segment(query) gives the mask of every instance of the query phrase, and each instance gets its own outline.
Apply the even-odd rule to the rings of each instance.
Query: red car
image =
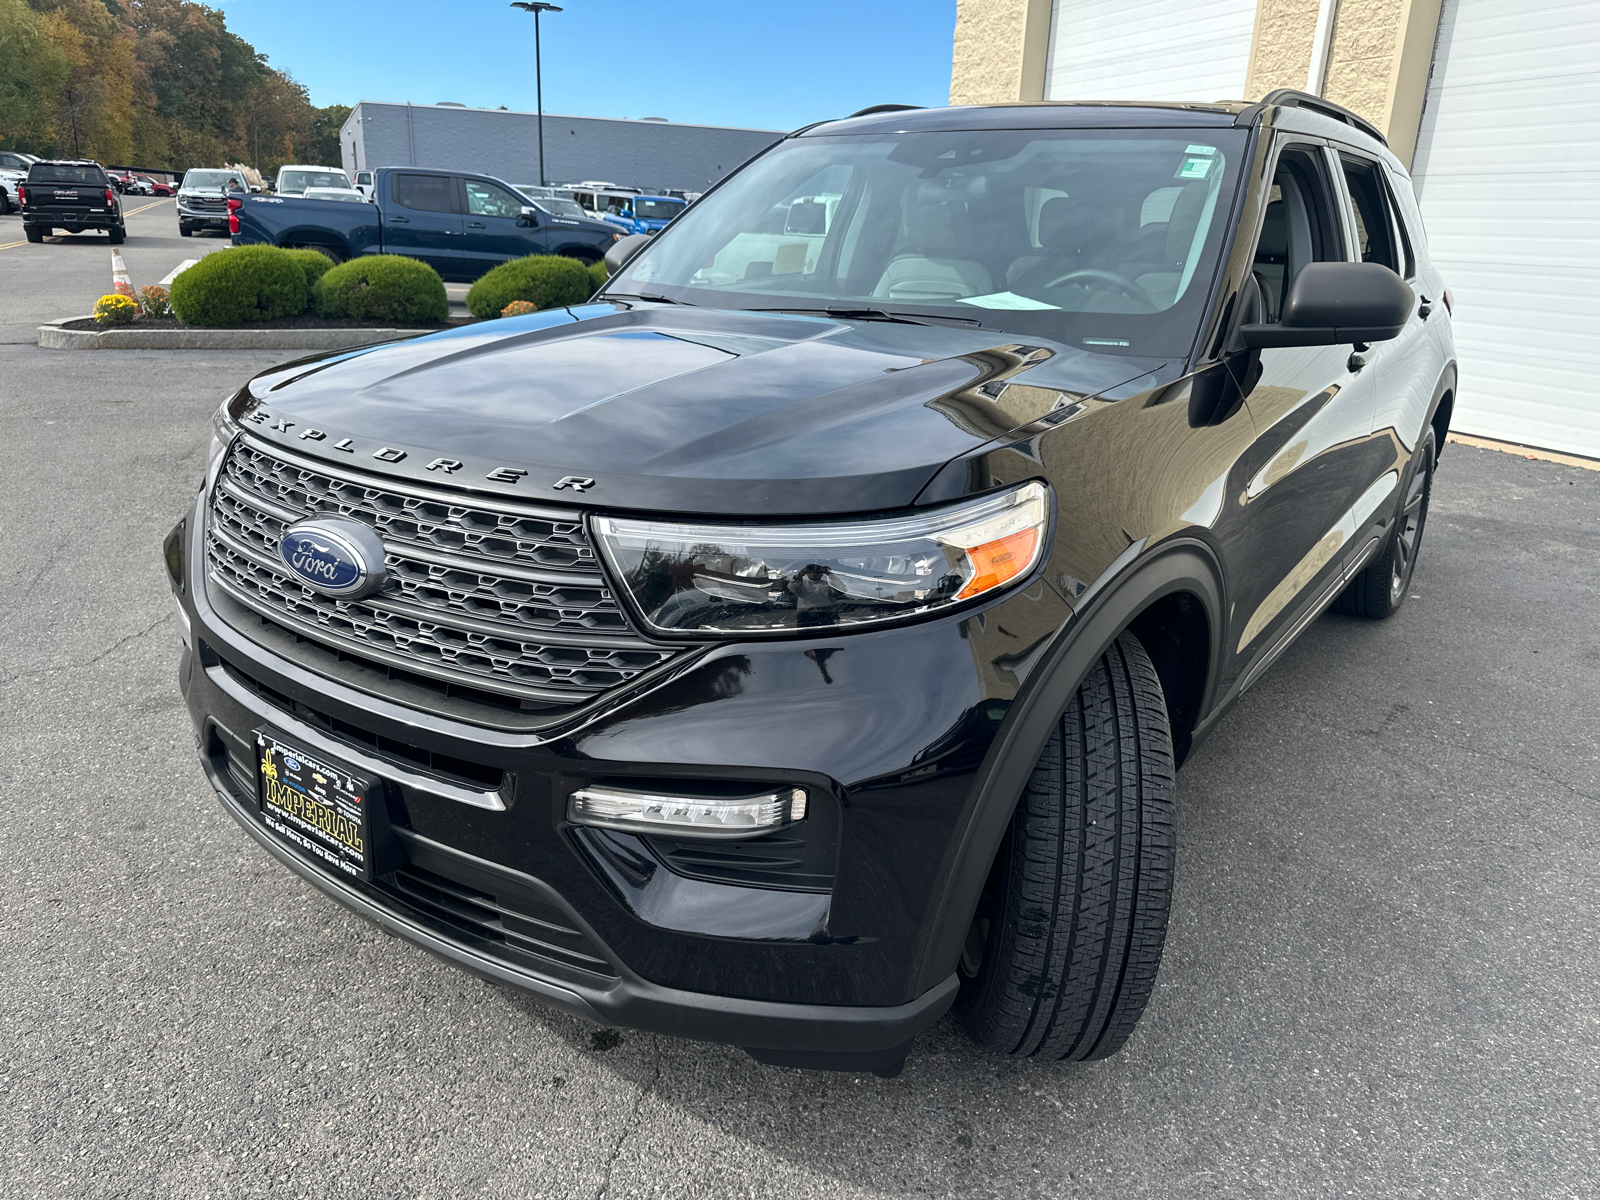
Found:
[[[151,185],[155,196],[174,196],[176,189],[172,184],[147,176],[142,175],[134,177]]]

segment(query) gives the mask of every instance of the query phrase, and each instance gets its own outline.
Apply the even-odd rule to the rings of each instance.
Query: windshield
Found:
[[[635,216],[642,219],[672,221],[686,206],[684,202],[670,199],[650,199],[642,198],[635,201]]]
[[[95,186],[106,187],[107,180],[104,174],[98,166],[82,166],[46,163],[36,163],[30,169],[29,182],[69,185]]]
[[[237,180],[238,176],[233,172],[221,170],[191,170],[185,174],[182,184],[183,189],[210,188],[227,188],[230,181]]]
[[[1135,354],[1186,354],[1191,346],[1214,270],[1247,136],[1241,129],[1196,130],[1002,130],[792,138],[778,144],[684,214],[633,259],[606,290],[611,294],[659,294],[678,302],[740,308],[869,308],[899,314],[956,317],[1107,351]]]
[[[280,192],[302,192],[308,188],[350,188],[350,181],[343,171],[317,171],[290,170],[282,172],[276,189]]]

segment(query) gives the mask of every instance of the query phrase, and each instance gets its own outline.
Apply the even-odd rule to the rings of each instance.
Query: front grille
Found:
[[[227,211],[227,203],[225,197],[184,197],[184,204],[190,211],[222,214]]]
[[[428,490],[402,491],[390,482],[368,481],[266,452],[239,440],[231,450],[212,496],[207,542],[208,579],[227,596],[306,639],[387,667],[541,704],[577,704],[625,683],[681,653],[645,642],[634,633],[599,570],[579,514],[502,502],[490,503]],[[285,527],[312,516],[343,516],[364,522],[384,539],[389,580],[381,593],[356,601],[333,600],[305,586],[283,565],[277,550]],[[384,690],[376,671],[370,689]]]

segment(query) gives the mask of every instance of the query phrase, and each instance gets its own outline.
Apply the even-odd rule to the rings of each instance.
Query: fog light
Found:
[[[571,794],[568,805],[568,820],[577,824],[635,832],[711,838],[752,838],[806,816],[806,792],[799,788],[785,788],[745,797],[705,797],[630,790],[606,785],[592,785]]]

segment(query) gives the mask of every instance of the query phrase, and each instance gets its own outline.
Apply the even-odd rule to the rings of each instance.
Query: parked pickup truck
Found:
[[[38,244],[56,228],[64,228],[69,234],[78,234],[87,229],[105,229],[113,246],[125,241],[125,225],[122,209],[108,176],[98,163],[88,160],[38,161],[31,165],[27,180],[17,188],[26,239]]]
[[[402,254],[431,264],[446,280],[471,281],[503,262],[533,254],[559,254],[594,263],[625,233],[601,221],[555,216],[540,211],[507,184],[490,177],[451,172],[382,168],[376,170],[372,206],[278,196],[240,196],[229,199],[233,245],[263,244],[321,249],[339,260],[377,253]]]

